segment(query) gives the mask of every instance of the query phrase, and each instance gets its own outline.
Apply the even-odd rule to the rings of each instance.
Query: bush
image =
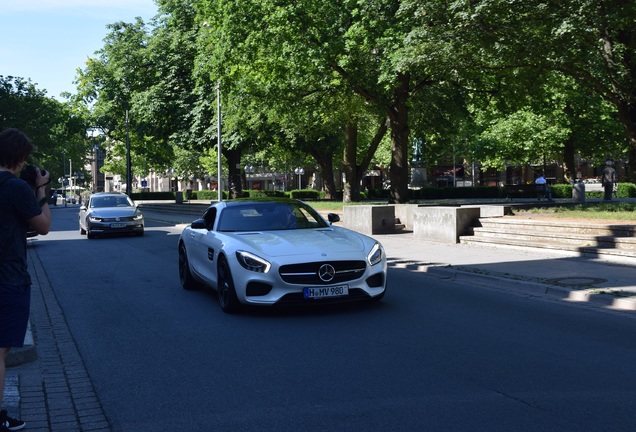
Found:
[[[571,184],[554,184],[549,186],[552,192],[552,198],[572,198],[572,189],[573,189]]]
[[[215,201],[218,199],[218,191],[214,190],[198,190],[200,191],[196,191],[196,199],[200,200],[204,200]],[[228,191],[222,191],[222,199],[225,200],[229,199]]]
[[[365,192],[364,193],[367,199],[376,200],[384,199],[387,201],[390,195],[390,191],[385,189],[370,189]]]
[[[131,194],[131,198],[136,201],[139,200],[175,200],[176,196],[175,192],[166,191],[164,192],[134,192]]]
[[[305,190],[293,190],[289,192],[290,197],[294,199],[307,200],[307,199],[316,200],[320,199],[320,192],[316,190],[307,189]]]
[[[632,183],[619,183],[617,188],[616,195],[617,198],[631,198],[636,197],[636,185]],[[600,191],[586,191],[586,197],[592,199],[600,199],[604,198],[604,192]]]
[[[442,188],[436,187],[424,187],[420,189],[415,189],[409,190],[409,199],[416,200],[460,199],[473,198],[496,198],[505,197],[505,191],[501,188],[490,186],[477,186],[475,187],[446,187]]]
[[[618,184],[617,193],[617,197],[620,198],[631,198],[636,197],[636,185],[633,183],[620,183]]]
[[[247,190],[243,192],[247,192],[249,197],[252,198],[275,197],[286,197],[287,195],[282,191],[260,190]]]

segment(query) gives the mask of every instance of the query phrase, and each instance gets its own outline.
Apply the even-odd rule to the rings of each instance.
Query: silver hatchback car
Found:
[[[144,233],[144,219],[143,215],[134,202],[126,195],[122,193],[95,193],[90,196],[86,205],[82,205],[78,215],[80,231],[82,235],[86,234],[88,238],[93,238],[97,235],[108,234],[131,233],[142,237]]]

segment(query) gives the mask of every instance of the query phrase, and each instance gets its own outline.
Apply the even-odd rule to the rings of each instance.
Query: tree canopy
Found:
[[[575,156],[597,163],[607,156],[633,161],[636,154],[636,123],[635,98],[636,4],[619,0],[571,0],[530,2],[511,0],[444,1],[440,0],[336,0],[283,2],[276,0],[157,0],[159,14],[150,22],[112,23],[102,49],[80,70],[77,78],[78,92],[65,106],[54,106],[55,113],[70,118],[31,116],[33,134],[71,134],[63,139],[76,143],[80,152],[84,125],[101,128],[112,145],[106,167],[121,175],[125,139],[129,134],[134,172],[176,170],[180,178],[217,174],[212,161],[218,145],[216,104],[217,86],[221,89],[223,151],[232,190],[240,193],[242,166],[258,163],[271,171],[287,171],[297,166],[317,166],[328,197],[336,196],[335,171],[345,173],[344,200],[358,200],[364,171],[379,164],[388,169],[391,202],[408,202],[411,142],[416,139],[423,143],[422,162],[430,166],[448,164],[457,157],[475,160],[484,167],[502,168],[507,164],[562,163],[566,182],[575,172]],[[43,95],[23,81],[12,83],[12,94],[30,94],[28,99],[53,108]],[[0,100],[19,123],[19,112],[32,112],[26,107],[10,108],[10,99]]]

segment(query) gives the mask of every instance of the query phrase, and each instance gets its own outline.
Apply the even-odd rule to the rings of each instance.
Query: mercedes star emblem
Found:
[[[329,264],[324,264],[319,268],[318,273],[318,275],[321,280],[325,282],[329,282],[332,281],[335,276],[336,272],[333,266]]]

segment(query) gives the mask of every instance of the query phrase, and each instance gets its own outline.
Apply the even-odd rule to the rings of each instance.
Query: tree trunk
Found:
[[[636,164],[634,157],[636,154],[636,105],[627,103],[621,103],[617,105],[620,120],[627,135],[629,143],[629,168],[626,174],[629,182],[636,183],[636,169],[634,169],[634,164]]]
[[[337,190],[334,179],[333,164],[333,160],[330,156],[324,163],[325,164],[321,164],[321,179],[322,187],[325,192],[325,199],[332,200],[336,198],[337,194]]]
[[[571,136],[565,142],[563,154],[563,160],[564,176],[563,181],[568,182],[574,181],[576,178],[576,174],[577,172],[575,164],[575,144]]]
[[[349,121],[346,125],[345,130],[345,144],[343,162],[343,168],[345,173],[345,177],[343,197],[343,201],[346,203],[360,200],[360,178],[357,163],[357,136],[358,134],[357,123],[353,121]]]
[[[241,151],[237,149],[223,149],[222,152],[228,163],[228,186],[230,199],[241,198],[243,190],[242,186],[240,165],[241,155]]]
[[[333,166],[333,152],[329,151],[324,151],[319,147],[313,147],[308,150],[309,154],[313,157],[320,167],[322,187],[325,192],[325,199],[335,199],[337,192],[337,190],[334,179]]]
[[[409,94],[409,73],[398,75],[400,83],[395,92],[393,104],[389,107],[388,111],[391,133],[391,151],[392,155],[389,170],[389,177],[391,182],[389,203],[406,203],[409,199],[408,194],[409,172],[408,162],[409,132],[408,119],[409,119],[407,102]]]

